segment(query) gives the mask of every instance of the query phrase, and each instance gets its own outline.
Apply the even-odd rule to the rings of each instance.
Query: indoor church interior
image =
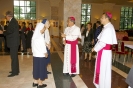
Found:
[[[104,13],[107,18],[111,18],[110,22],[114,27],[114,31],[117,43],[112,45],[111,51],[111,56],[106,55],[107,59],[110,59],[107,57],[111,57],[110,64],[111,62],[111,74],[106,76],[111,76],[111,80],[107,82],[111,84],[110,88],[132,88],[131,85],[126,82],[129,73],[133,65],[133,0],[0,0],[0,88],[106,88],[108,87],[102,87],[98,86],[96,87],[94,78],[95,76],[96,64],[98,56],[98,52],[92,52],[98,42],[95,44],[95,35],[96,37],[96,41],[99,41],[98,36],[96,31],[100,24],[101,30],[100,28],[101,35],[104,28],[106,28],[101,20]],[[35,74],[33,70],[34,68],[34,57],[33,52],[34,53],[32,42],[33,36],[36,32],[38,23],[42,23],[45,27],[44,19],[46,19],[50,26],[48,29],[50,38],[49,41],[50,46],[48,56],[50,59],[50,61],[46,67],[47,71],[47,78],[42,82],[47,86],[34,86],[34,78],[33,74]],[[69,21],[75,24],[77,28],[76,30],[80,29],[80,35],[76,42],[77,42],[75,46],[79,48],[72,51],[73,47],[68,47],[71,49],[65,50],[69,45],[74,46],[70,41],[64,40],[64,38],[69,40],[71,35],[65,34],[65,30],[68,28],[70,32]],[[17,56],[18,54],[19,72],[13,76],[12,65],[13,67],[13,59],[10,47],[9,41],[13,44],[15,40],[20,43],[18,46],[18,51]],[[66,63],[72,65],[72,56],[79,54],[75,62],[79,67],[75,70],[78,71],[79,69],[79,73],[73,75],[65,73],[63,69],[65,68]],[[14,39],[10,37],[10,33],[15,32],[9,30],[13,28],[7,28],[13,18],[17,19],[18,29],[18,37],[19,41]],[[92,38],[90,43],[86,42],[85,38],[90,34],[90,32],[86,33],[89,28],[90,27],[92,34],[88,39]],[[7,21],[8,15],[7,11],[11,11],[14,17]],[[68,52],[70,61],[71,62],[65,61]],[[23,25],[25,25],[24,36],[21,36],[22,34]],[[101,82],[100,77],[98,85],[104,81],[106,81],[106,78]],[[73,39],[78,35],[73,35],[71,38]],[[44,43],[45,47],[47,47],[47,43]],[[72,66],[68,69],[72,71]],[[129,78],[133,81],[133,76]],[[6,31],[10,32],[7,36]],[[87,47],[89,43],[91,46]],[[100,68],[107,68],[105,66]],[[107,36],[111,34],[110,32]],[[47,37],[45,35],[44,39]],[[131,74],[133,75],[133,70]],[[102,71],[100,75],[103,73]],[[101,59],[102,62],[102,56]]]

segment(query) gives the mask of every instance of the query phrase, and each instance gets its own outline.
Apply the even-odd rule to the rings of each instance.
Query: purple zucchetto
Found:
[[[111,19],[112,18],[112,14],[109,12],[104,13]]]

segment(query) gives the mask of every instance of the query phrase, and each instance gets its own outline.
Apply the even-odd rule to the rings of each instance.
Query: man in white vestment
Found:
[[[68,17],[68,24],[67,24],[68,26],[62,34],[61,36],[63,37],[63,44],[65,45],[64,54],[64,62],[63,71],[64,75],[66,75],[70,74],[72,76],[70,77],[75,77],[77,73],[78,75],[79,73],[79,55],[78,42],[78,38],[81,38],[81,35],[80,28],[75,25],[75,18],[73,17]]]
[[[110,21],[112,17],[112,14],[109,12],[107,12],[103,14],[101,18],[101,22],[104,26],[104,27],[102,31],[99,35],[98,37],[98,41],[92,50],[93,53],[93,51],[97,52],[97,55],[95,65],[95,69],[93,82],[96,87],[97,88],[111,88],[111,76],[112,60],[112,46],[113,44],[117,44],[116,34],[115,31],[114,27],[111,23]]]

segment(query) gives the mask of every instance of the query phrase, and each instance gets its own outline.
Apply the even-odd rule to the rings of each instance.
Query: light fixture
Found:
[[[115,17],[111,18],[115,21],[118,19]]]
[[[99,20],[99,17],[97,16],[94,17],[96,18],[94,19]]]
[[[133,0],[129,0],[127,1],[133,3]]]
[[[43,14],[42,13],[41,18],[45,18],[45,14]]]

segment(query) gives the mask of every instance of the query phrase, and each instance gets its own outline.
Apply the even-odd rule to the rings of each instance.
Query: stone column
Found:
[[[67,21],[68,17],[73,16],[76,18],[76,24],[79,28],[80,27],[81,17],[81,7],[82,1],[80,0],[64,0],[64,27],[65,29],[67,25]]]
[[[79,28],[80,27],[81,17],[81,7],[82,1],[80,0],[61,0],[59,4],[59,27],[60,25],[59,32],[62,33],[63,33],[65,28],[67,27],[67,21],[68,17],[73,16],[76,18],[76,24]],[[62,45],[62,38],[60,34],[59,35],[59,41]]]

